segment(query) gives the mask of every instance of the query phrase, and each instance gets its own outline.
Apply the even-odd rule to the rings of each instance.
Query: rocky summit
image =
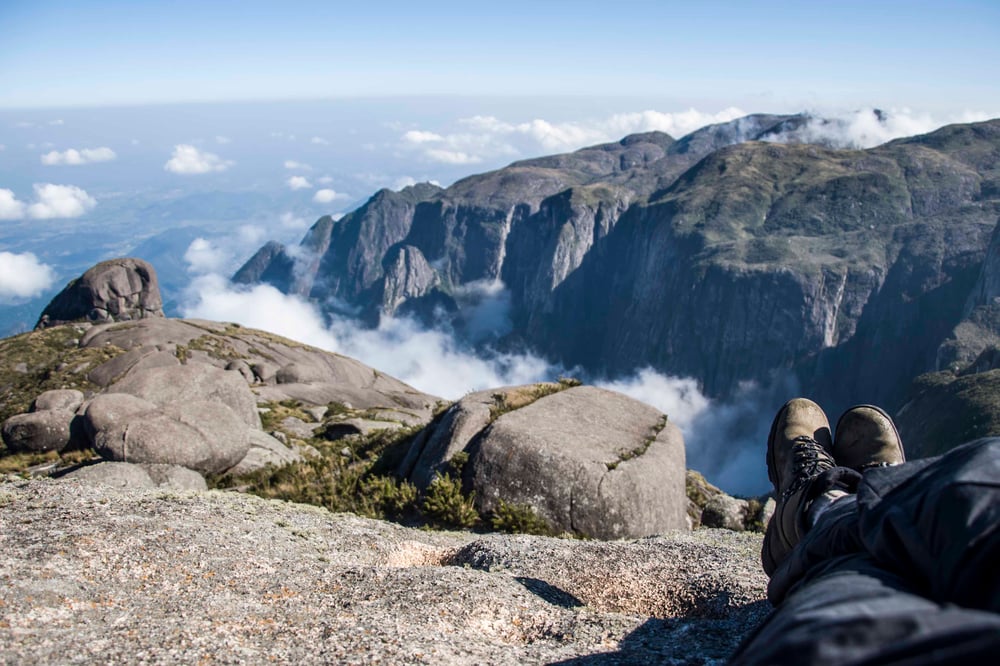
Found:
[[[809,143],[808,117],[756,115],[702,129],[678,140],[656,131],[569,153],[518,162],[497,171],[468,177],[444,189],[425,184],[394,192],[385,189],[341,219],[320,218],[293,252],[269,243],[234,276],[239,283],[267,282],[320,303],[348,303],[370,323],[385,315],[409,314],[431,322],[443,313],[460,311],[471,287],[483,281],[501,281],[510,295],[509,330],[498,331],[502,342],[533,349],[551,361],[608,377],[648,367],[673,375],[694,377],[710,397],[730,397],[744,382],[792,381],[835,411],[859,401],[880,404],[895,412],[912,397],[911,382],[922,373],[967,368],[1000,333],[982,297],[994,278],[982,273],[990,239],[1000,217],[1000,120],[954,126],[864,150]]]
[[[623,395],[570,380],[491,389],[448,404],[351,359],[233,324],[143,316],[99,319],[83,306],[77,319],[0,341],[0,653],[4,663],[98,662],[493,663],[715,663],[724,660],[769,611],[757,553],[771,504],[730,498],[686,468],[682,437],[667,415]],[[155,273],[132,260],[119,260],[123,283],[133,283],[129,271]],[[92,304],[106,301],[100,289],[87,292]]]

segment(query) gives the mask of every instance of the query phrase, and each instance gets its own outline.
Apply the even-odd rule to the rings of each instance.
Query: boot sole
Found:
[[[834,434],[839,431],[841,422],[846,414],[858,408],[866,408],[871,409],[877,412],[887,419],[892,428],[900,455],[903,462],[906,461],[905,451],[897,428],[893,420],[887,412],[878,406],[869,404],[859,404],[853,406],[844,412],[838,420]]]

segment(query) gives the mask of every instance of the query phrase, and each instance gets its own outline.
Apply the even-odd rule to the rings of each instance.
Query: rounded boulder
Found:
[[[20,414],[8,418],[2,425],[2,438],[8,449],[13,452],[32,452],[39,453],[51,451],[61,451],[69,446],[73,439],[73,430],[72,425],[75,415],[72,411],[53,409]]]

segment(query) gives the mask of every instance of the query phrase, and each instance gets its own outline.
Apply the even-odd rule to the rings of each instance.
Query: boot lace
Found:
[[[781,497],[783,501],[787,501],[790,497],[807,485],[814,477],[834,466],[830,455],[817,440],[810,436],[802,435],[794,438],[792,448],[794,478],[789,487],[783,492]]]

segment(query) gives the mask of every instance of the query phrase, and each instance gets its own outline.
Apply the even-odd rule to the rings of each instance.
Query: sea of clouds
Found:
[[[754,495],[769,490],[762,451],[775,398],[751,385],[744,388],[733,402],[719,403],[706,398],[693,378],[673,377],[646,367],[621,378],[596,377],[552,363],[528,350],[501,352],[473,345],[447,328],[430,328],[408,317],[385,317],[376,328],[366,328],[348,315],[322,314],[315,304],[298,296],[285,294],[270,285],[238,286],[216,271],[223,252],[204,239],[195,239],[188,251],[188,262],[194,276],[182,300],[182,316],[236,322],[245,326],[262,329],[330,351],[350,356],[428,393],[453,400],[476,390],[554,380],[567,375],[625,394],[660,409],[684,434],[688,452],[688,466],[703,472],[712,482],[735,494]],[[510,294],[498,280],[467,285],[460,296],[463,331],[481,340],[509,328]]]

